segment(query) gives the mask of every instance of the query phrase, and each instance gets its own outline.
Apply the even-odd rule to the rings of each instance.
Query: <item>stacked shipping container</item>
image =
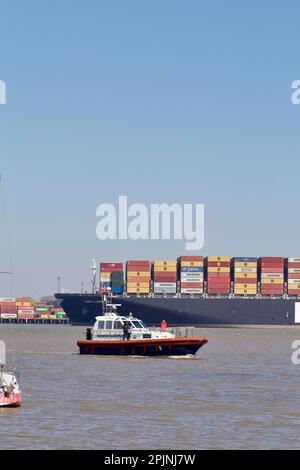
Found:
[[[298,258],[287,258],[285,264],[286,270],[287,292],[289,296],[292,295],[300,295],[300,257],[296,257]]]
[[[0,310],[1,318],[6,319],[13,319],[17,318],[17,311],[16,300],[13,298],[1,298],[0,301]]]
[[[20,298],[16,299],[17,313],[19,319],[34,319],[36,315],[35,308],[33,304],[33,300],[30,298],[25,298]]]
[[[118,294],[123,292],[123,280],[124,276],[123,271],[123,262],[118,263],[114,263],[100,262],[100,293],[103,293],[109,290],[110,292],[114,288],[114,293],[118,293]]]
[[[232,269],[234,284],[234,295],[257,295],[257,280],[258,282],[257,273],[257,258],[247,257],[237,257],[232,260]]]
[[[36,303],[30,298],[0,298],[0,315],[2,319],[18,319],[23,320],[40,318],[44,319],[48,318],[59,319],[66,318],[66,315],[63,309],[59,307],[55,308],[51,305],[46,304]]]
[[[230,290],[230,257],[222,256],[224,257],[207,257],[205,260],[205,264],[207,284],[207,294],[229,294]]]
[[[181,256],[178,260],[178,269],[180,284],[180,293],[185,294],[203,294],[203,275],[204,277],[203,268],[203,256]]]
[[[259,260],[260,275],[261,289],[261,295],[283,295],[284,291],[284,258],[280,257],[261,257]]]
[[[127,278],[127,293],[133,293],[140,294],[138,293],[148,294],[150,291],[150,285],[151,275],[150,277],[151,269],[151,264],[149,260],[131,260],[127,262],[126,266]]]
[[[177,290],[177,261],[165,261],[155,260],[153,264],[153,279],[154,285],[153,292],[163,294],[163,293],[170,294],[176,294]]]

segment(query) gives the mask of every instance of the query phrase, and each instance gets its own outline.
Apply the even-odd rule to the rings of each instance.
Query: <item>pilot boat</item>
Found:
[[[86,339],[77,341],[78,346],[81,354],[90,355],[100,355],[153,356],[172,356],[195,355],[198,350],[209,341],[205,337],[177,337],[166,329],[166,322],[162,322],[160,330],[151,330],[145,325],[143,321],[131,315],[127,317],[118,315],[117,309],[121,304],[106,304],[104,314],[96,317],[93,328],[88,328],[86,334]],[[125,339],[124,328],[126,322],[130,332],[129,339]]]
[[[15,372],[4,372],[4,367],[1,363],[0,380],[0,407],[16,407],[21,405],[21,393],[18,382],[16,376]]]

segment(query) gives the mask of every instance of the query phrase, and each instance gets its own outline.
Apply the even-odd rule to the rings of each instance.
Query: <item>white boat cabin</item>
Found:
[[[166,330],[150,330],[141,319],[136,318],[131,315],[128,317],[118,315],[117,310],[118,304],[109,304],[106,311],[102,316],[97,316],[94,326],[91,332],[91,337],[88,339],[97,340],[123,340],[125,322],[127,322],[130,334],[130,340],[136,340],[160,338],[171,338],[175,336]]]

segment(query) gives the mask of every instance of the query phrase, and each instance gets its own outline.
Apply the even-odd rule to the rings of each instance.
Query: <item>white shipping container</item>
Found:
[[[29,310],[28,308],[28,310],[24,309],[26,310],[18,308],[18,313],[21,314],[35,314],[35,310],[33,309]]]
[[[257,272],[257,268],[255,267],[243,267],[239,268],[240,267],[234,269],[236,270],[233,271],[240,273],[238,272],[243,273],[255,273]]]
[[[204,275],[203,272],[181,272],[180,275],[181,279],[183,277],[189,278],[192,277],[203,278]]]
[[[289,257],[288,260],[288,262],[300,262],[300,257]]]
[[[0,300],[0,302],[16,302],[16,299],[14,298],[5,298],[1,297]]]
[[[288,284],[300,284],[300,279],[289,279],[288,282]]]
[[[183,294],[203,294],[203,289],[199,288],[181,288],[180,292]]]
[[[180,278],[181,282],[203,282],[203,276],[199,277],[192,276],[188,277],[184,276],[180,276],[182,277]]]
[[[284,276],[284,274],[282,273],[262,273],[261,276],[263,278],[272,279],[283,278]]]
[[[160,287],[155,287],[154,289],[154,293],[159,294],[176,294],[177,292],[176,288],[169,288],[171,287],[165,288]]]
[[[300,268],[289,268],[288,271],[288,273],[300,273]]]
[[[154,287],[161,288],[174,288],[174,287],[176,288],[177,283],[166,282],[164,283],[154,283]]]
[[[1,318],[6,319],[15,319],[17,318],[17,314],[13,313],[1,313]]]

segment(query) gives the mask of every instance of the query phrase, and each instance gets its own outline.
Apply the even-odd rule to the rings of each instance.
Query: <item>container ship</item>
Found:
[[[240,257],[232,258],[225,256],[182,256],[175,260],[130,260],[125,263],[100,262],[99,287],[96,287],[96,267],[94,263],[94,280],[92,293],[58,293],[54,296],[62,301],[61,306],[73,324],[92,325],[96,316],[103,312],[103,297],[109,297],[111,302],[119,304],[120,315],[128,316],[130,312],[150,325],[159,325],[164,319],[169,326],[224,326],[247,325],[293,325],[300,324],[300,257],[289,258],[277,257]]]

